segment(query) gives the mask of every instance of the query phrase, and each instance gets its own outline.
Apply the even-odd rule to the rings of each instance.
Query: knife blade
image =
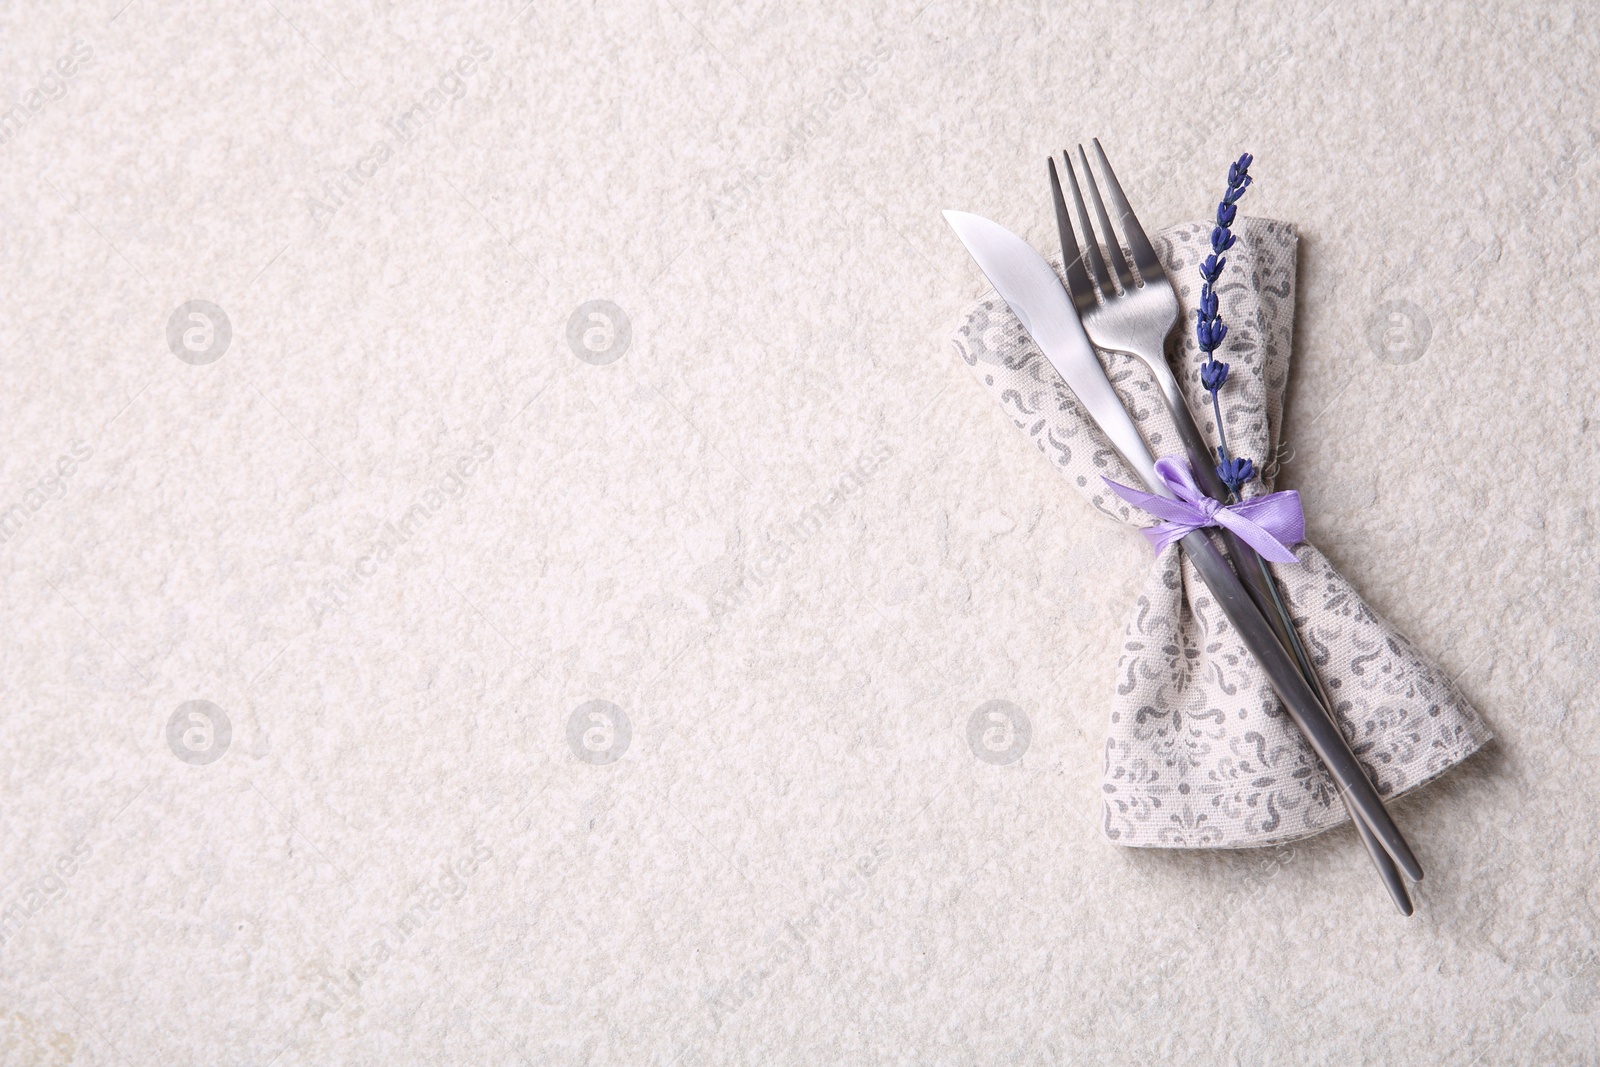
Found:
[[[1155,459],[1110,382],[1055,271],[1033,247],[1003,226],[971,213],[949,210],[943,214],[969,253],[1109,441],[1150,492],[1169,497],[1173,495],[1155,472]],[[1331,774],[1339,791],[1354,805],[1384,848],[1413,881],[1424,877],[1419,863],[1338,729],[1322,712],[1315,695],[1234,572],[1202,529],[1184,536],[1181,545],[1225,615],[1264,672],[1279,699]]]
[[[1169,497],[1174,496],[1155,472],[1154,459],[1099,363],[1078,316],[1052,267],[1025,241],[1001,225],[977,215],[947,209],[945,217],[982,270],[1105,435],[1153,493]]]

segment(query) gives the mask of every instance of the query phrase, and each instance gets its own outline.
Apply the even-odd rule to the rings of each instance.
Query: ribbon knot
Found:
[[[1156,472],[1177,499],[1139,491],[1102,477],[1110,489],[1126,502],[1166,522],[1141,530],[1157,554],[1195,529],[1217,526],[1232,531],[1268,561],[1283,563],[1299,562],[1288,546],[1304,540],[1304,515],[1297,491],[1281,491],[1226,506],[1200,491],[1186,457],[1166,456],[1156,462]]]

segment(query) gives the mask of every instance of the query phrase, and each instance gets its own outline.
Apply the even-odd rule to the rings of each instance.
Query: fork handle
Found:
[[[1288,651],[1293,655],[1302,675],[1317,693],[1324,714],[1333,722],[1333,702],[1321,678],[1312,665],[1264,559],[1231,533],[1225,539],[1236,570],[1243,575],[1246,587]],[[1404,916],[1412,916],[1414,908],[1400,872],[1356,807],[1345,797],[1345,802],[1355,828],[1397,907]],[[1270,597],[1271,604],[1263,603],[1262,593]]]
[[[1353,806],[1397,865],[1413,880],[1422,880],[1423,870],[1337,726],[1324,713],[1317,696],[1238,577],[1204,531],[1196,529],[1183,537],[1180,543],[1223,612],[1266,675],[1270,685],[1333,778],[1346,802]]]

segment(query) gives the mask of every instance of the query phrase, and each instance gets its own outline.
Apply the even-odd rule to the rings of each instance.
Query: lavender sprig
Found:
[[[1226,339],[1228,328],[1221,320],[1215,286],[1227,263],[1225,253],[1234,246],[1236,238],[1229,228],[1236,217],[1237,203],[1253,180],[1247,171],[1254,159],[1248,152],[1230,166],[1226,194],[1218,204],[1211,239],[1212,251],[1200,265],[1202,285],[1197,316],[1196,332],[1198,345],[1206,359],[1199,367],[1201,383],[1211,396],[1219,440],[1217,474],[1235,497],[1254,476],[1255,468],[1248,458],[1232,457],[1227,447],[1218,394],[1227,381],[1229,364],[1215,359],[1215,353]]]

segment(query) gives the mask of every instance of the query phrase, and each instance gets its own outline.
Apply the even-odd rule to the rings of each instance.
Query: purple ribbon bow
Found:
[[[1142,530],[1158,556],[1167,546],[1195,529],[1214,526],[1230,529],[1268,561],[1284,563],[1300,562],[1287,546],[1304,540],[1304,516],[1297,490],[1279,491],[1228,506],[1207,497],[1197,485],[1186,457],[1166,456],[1156,462],[1156,471],[1166,485],[1177,495],[1177,500],[1144,492],[1102,478],[1121,499],[1167,522]]]

